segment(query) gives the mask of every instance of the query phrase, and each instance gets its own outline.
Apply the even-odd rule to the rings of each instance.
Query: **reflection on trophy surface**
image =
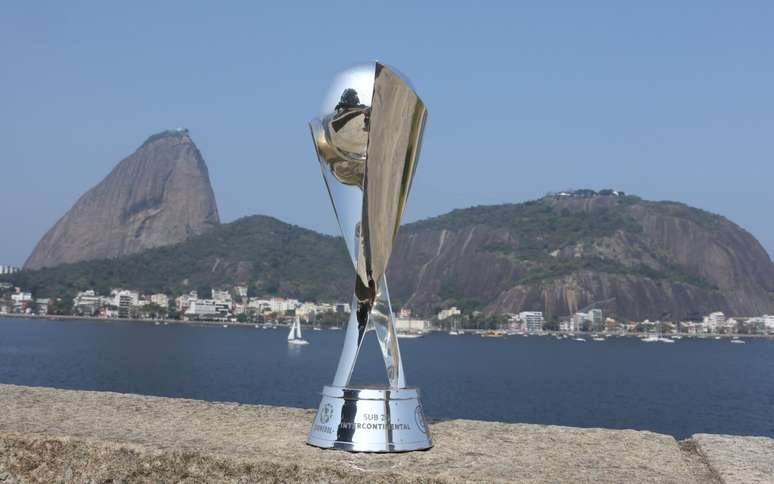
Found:
[[[310,124],[325,183],[356,274],[352,311],[333,384],[324,388],[322,400],[308,439],[309,444],[321,447],[359,451],[386,452],[425,449],[433,445],[427,430],[417,389],[407,387],[390,304],[385,272],[408,196],[417,162],[427,110],[407,80],[393,68],[377,62],[358,66],[342,72],[335,80],[323,104],[321,115]],[[350,378],[364,337],[373,328],[385,362],[389,386],[350,386]]]

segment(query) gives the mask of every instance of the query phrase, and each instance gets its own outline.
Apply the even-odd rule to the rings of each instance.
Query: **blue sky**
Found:
[[[405,220],[411,221],[465,206],[529,200],[550,191],[574,187],[617,188],[650,199],[677,200],[724,215],[752,232],[774,254],[774,2],[718,2],[549,2],[421,2],[333,2],[294,3],[102,2],[17,2],[0,2],[0,264],[21,264],[42,234],[86,191],[153,133],[168,128],[187,127],[207,161],[223,221],[258,212],[332,234],[336,229],[305,123],[317,112],[327,85],[337,71],[352,64],[376,59],[393,65],[409,76],[430,110],[421,159]]]

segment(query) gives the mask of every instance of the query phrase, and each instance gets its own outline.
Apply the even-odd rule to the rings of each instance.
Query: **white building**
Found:
[[[197,291],[192,291],[188,294],[185,294],[178,297],[175,299],[177,311],[184,312],[189,308],[192,301],[198,299]]]
[[[335,312],[340,313],[351,313],[351,305],[348,303],[336,303],[335,306]]]
[[[542,331],[544,320],[543,313],[540,311],[524,311],[519,313],[519,319],[524,322],[524,326],[527,332],[532,333]]]
[[[589,313],[583,312],[577,312],[572,316],[571,321],[573,328],[571,331],[581,331],[585,322],[590,321]]]
[[[269,301],[269,308],[272,312],[282,314],[288,311],[295,310],[299,306],[300,302],[295,299],[287,299],[280,297],[272,297]]]
[[[593,331],[600,331],[604,329],[605,324],[603,313],[601,309],[591,309],[588,313],[588,319],[591,323],[591,327]]]
[[[99,310],[102,304],[102,298],[96,295],[95,290],[88,290],[77,293],[76,297],[73,300],[73,307],[79,314],[91,316],[95,315]]]
[[[220,302],[212,299],[195,299],[190,301],[190,304],[185,313],[186,318],[191,319],[227,319],[230,312],[230,305],[224,302]]]
[[[124,302],[129,301],[129,306],[135,306],[139,304],[140,296],[138,292],[136,291],[121,289],[112,289],[111,292],[112,301],[110,301],[110,304],[120,307],[122,298],[123,298]]]
[[[47,298],[40,298],[35,301],[38,307],[38,314],[43,315],[49,314],[48,313],[48,308],[51,302],[51,300]]]
[[[234,286],[234,292],[239,298],[247,297],[248,291],[248,287],[246,286]]]
[[[167,308],[169,304],[169,297],[165,294],[161,293],[157,293],[150,296],[150,302],[159,306],[163,308]]]
[[[395,327],[396,331],[400,332],[409,333],[413,332],[426,331],[430,329],[430,325],[429,321],[420,319],[412,318],[399,318],[401,317],[395,319]]]
[[[19,271],[19,268],[17,267],[12,266],[8,265],[0,265],[0,275],[4,275],[11,274],[15,273]]]
[[[230,304],[232,300],[231,294],[227,291],[212,289],[211,294],[212,292],[212,300],[216,301],[220,303],[226,303]]]
[[[29,292],[25,292],[21,291],[11,295],[11,298],[15,305],[20,305],[24,303],[31,302],[32,300],[32,294]]]
[[[723,312],[714,312],[704,317],[703,320],[704,326],[707,332],[715,333],[721,328],[725,326],[727,320]]]
[[[438,313],[437,318],[439,321],[444,320],[452,316],[459,315],[461,315],[461,310],[460,310],[456,307],[450,307],[452,308],[444,309],[442,310]]]

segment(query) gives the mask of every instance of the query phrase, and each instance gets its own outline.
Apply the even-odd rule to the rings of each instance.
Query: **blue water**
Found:
[[[436,419],[460,418],[591,427],[645,429],[684,438],[698,432],[774,436],[774,340],[749,339],[745,345],[730,344],[727,340],[684,339],[673,344],[643,343],[633,338],[612,338],[607,341],[582,343],[550,337],[487,338],[433,334],[421,338],[400,340],[409,383],[420,387],[427,416]],[[0,383],[107,391],[316,408],[321,388],[332,380],[343,336],[343,331],[307,331],[304,335],[311,345],[291,348],[286,344],[286,331],[238,327],[171,325],[119,322],[15,320],[0,320]],[[386,377],[373,333],[368,335],[354,378],[359,383],[386,383]]]

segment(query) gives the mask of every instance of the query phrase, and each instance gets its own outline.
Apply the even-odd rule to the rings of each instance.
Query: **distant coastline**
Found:
[[[287,324],[283,322],[269,323],[249,323],[214,321],[200,321],[157,319],[108,318],[81,316],[59,315],[48,315],[44,316],[23,314],[0,313],[0,320],[37,320],[60,321],[121,322],[152,324],[158,322],[166,325],[221,326],[275,328],[286,328]],[[544,336],[575,335],[581,337],[588,337],[598,334],[608,337],[641,338],[649,333],[628,332],[622,333],[609,333],[590,331],[554,331],[546,330],[539,333],[508,332],[507,336],[520,336],[524,335],[529,337]],[[716,337],[723,339],[739,338],[752,339],[774,339],[774,334],[715,333],[690,334],[684,333],[677,333],[681,337],[687,339],[708,339]],[[464,329],[465,333],[478,336],[492,330],[482,329]],[[432,328],[425,333],[446,333],[444,328]],[[313,328],[313,324],[306,324],[302,326]],[[673,336],[673,334],[666,334],[666,336]]]

